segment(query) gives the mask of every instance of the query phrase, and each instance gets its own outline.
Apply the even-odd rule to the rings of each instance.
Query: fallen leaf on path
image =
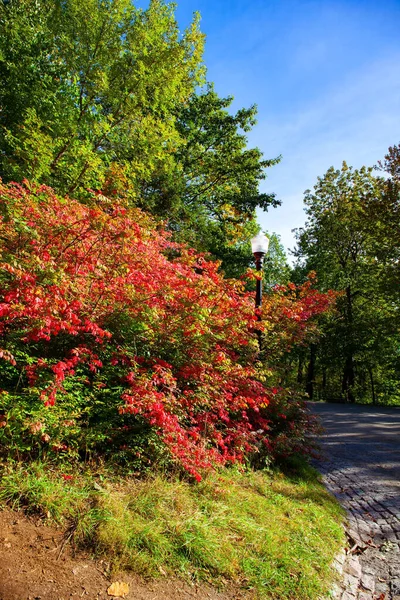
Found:
[[[125,598],[125,597],[129,592],[129,586],[127,583],[121,582],[114,582],[107,590],[107,594],[110,596],[116,597],[120,597]]]

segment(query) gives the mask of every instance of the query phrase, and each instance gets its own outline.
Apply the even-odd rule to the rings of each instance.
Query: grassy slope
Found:
[[[91,547],[98,554],[103,553],[120,568],[131,568],[144,575],[156,576],[163,572],[188,579],[199,578],[221,586],[227,579],[254,590],[259,597],[271,599],[315,599],[327,593],[332,579],[330,564],[335,553],[342,543],[341,511],[337,504],[324,490],[312,470],[303,468],[296,478],[278,473],[252,472],[241,473],[233,469],[210,475],[198,485],[159,476],[143,481],[90,475],[76,475],[73,480],[64,480],[57,471],[36,464],[30,467],[17,466],[4,468],[0,492],[1,500],[36,511],[53,520],[74,526],[76,542]]]

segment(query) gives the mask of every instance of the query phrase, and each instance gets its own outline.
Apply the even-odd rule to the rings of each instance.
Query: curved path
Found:
[[[400,600],[400,408],[377,407],[357,405],[314,403],[309,402],[311,410],[320,417],[324,429],[321,458],[314,464],[323,475],[325,484],[348,512],[348,534],[354,558],[346,568],[344,578],[344,590],[341,594],[341,600]]]

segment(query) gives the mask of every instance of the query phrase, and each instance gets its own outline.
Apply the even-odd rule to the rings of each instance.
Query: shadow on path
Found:
[[[322,445],[322,462],[327,468],[328,464],[335,470],[338,462],[351,466],[352,470],[364,478],[373,479],[379,487],[392,488],[393,492],[400,494],[400,408],[375,407],[358,405],[340,405],[317,403],[309,403],[312,412],[318,415],[321,420],[324,429],[324,433],[321,439]]]
[[[353,582],[353,598],[370,600],[377,598],[388,600],[400,597],[400,408],[318,403],[309,402],[310,410],[320,418],[324,431],[321,437],[321,457],[314,464],[323,475],[325,484],[347,511],[351,538],[359,540],[362,573],[361,582]]]

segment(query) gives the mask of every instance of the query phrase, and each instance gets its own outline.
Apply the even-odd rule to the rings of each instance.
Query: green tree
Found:
[[[394,356],[398,359],[398,338],[396,329],[397,309],[392,298],[387,296],[387,286],[385,282],[385,265],[377,254],[378,241],[383,229],[382,224],[385,217],[385,180],[373,174],[373,169],[364,167],[356,171],[344,163],[341,170],[329,169],[323,178],[319,178],[313,192],[307,191],[305,195],[306,210],[308,218],[304,228],[298,231],[298,254],[307,268],[317,271],[320,289],[330,288],[342,292],[337,304],[338,313],[325,323],[325,334],[319,349],[320,362],[326,394],[343,398],[350,402],[368,397],[375,401],[377,397],[376,377],[381,379],[383,391],[386,370],[391,368]],[[327,382],[327,372],[330,378]]]
[[[389,148],[387,153],[383,161],[379,161],[378,168],[386,174],[383,183],[382,209],[377,211],[375,220],[376,224],[375,249],[375,253],[379,260],[385,273],[383,280],[385,290],[388,296],[395,297],[398,305],[400,301],[399,287],[398,284],[400,276],[400,246],[399,242],[400,238],[400,145],[394,146]]]
[[[83,3],[78,0],[12,0],[0,5],[0,106],[0,123],[3,133],[0,149],[0,174],[6,181],[25,177],[51,185],[62,193],[68,193],[80,198],[85,197],[87,189],[125,190],[132,202],[138,203],[143,184],[157,173],[168,173],[175,168],[174,154],[181,142],[173,114],[178,104],[187,102],[198,85],[204,82],[204,70],[202,62],[203,36],[199,30],[197,17],[182,36],[174,17],[174,7],[159,0],[152,0],[147,10],[136,9],[129,0],[89,0]]]
[[[214,217],[218,217],[225,212],[236,211],[241,215],[252,215],[256,207],[266,208],[272,204],[277,204],[274,194],[259,193],[259,182],[266,178],[265,169],[277,163],[279,159],[263,160],[261,151],[257,148],[248,149],[246,135],[256,123],[256,106],[241,109],[233,115],[227,111],[233,101],[232,97],[220,98],[210,85],[202,94],[193,95],[188,105],[182,107],[178,116],[178,130],[187,143],[178,151],[178,162],[182,165],[184,178],[183,196],[185,206],[201,207]]]
[[[28,179],[50,185],[58,192],[86,201],[92,190],[101,190],[112,199],[125,198],[128,204],[138,206],[168,221],[175,238],[223,260],[226,274],[241,274],[249,264],[248,240],[255,231],[255,208],[279,204],[273,194],[260,194],[259,185],[266,175],[266,170],[280,159],[265,160],[258,148],[248,148],[246,135],[255,124],[256,108],[240,109],[234,115],[228,111],[233,98],[220,98],[211,85],[205,83],[205,70],[202,60],[204,38],[198,28],[198,16],[181,36],[174,15],[175,6],[162,0],[151,0],[148,10],[137,9],[129,0],[55,0],[11,0],[0,4],[0,77],[3,84],[0,89],[0,126],[3,132],[0,143],[0,174],[4,181]]]
[[[256,107],[244,108],[232,115],[228,110],[234,98],[219,98],[212,85],[208,85],[199,93],[193,94],[188,103],[180,105],[176,114],[178,134],[184,142],[175,153],[176,169],[172,175],[168,173],[144,183],[143,196],[146,205],[154,206],[154,212],[169,219],[169,226],[179,241],[184,241],[203,251],[209,251],[214,257],[223,261],[224,269],[228,275],[235,276],[242,273],[249,266],[251,259],[249,241],[258,229],[255,219],[255,209],[279,205],[274,194],[260,193],[259,188],[260,182],[266,178],[266,169],[277,163],[281,158],[265,160],[259,148],[248,148],[246,135],[256,123]]]
[[[267,290],[272,288],[276,285],[283,284],[287,284],[291,279],[291,269],[288,263],[287,256],[279,235],[274,232],[270,233],[266,230],[265,234],[269,239],[269,245],[268,252],[264,259],[264,280]]]

